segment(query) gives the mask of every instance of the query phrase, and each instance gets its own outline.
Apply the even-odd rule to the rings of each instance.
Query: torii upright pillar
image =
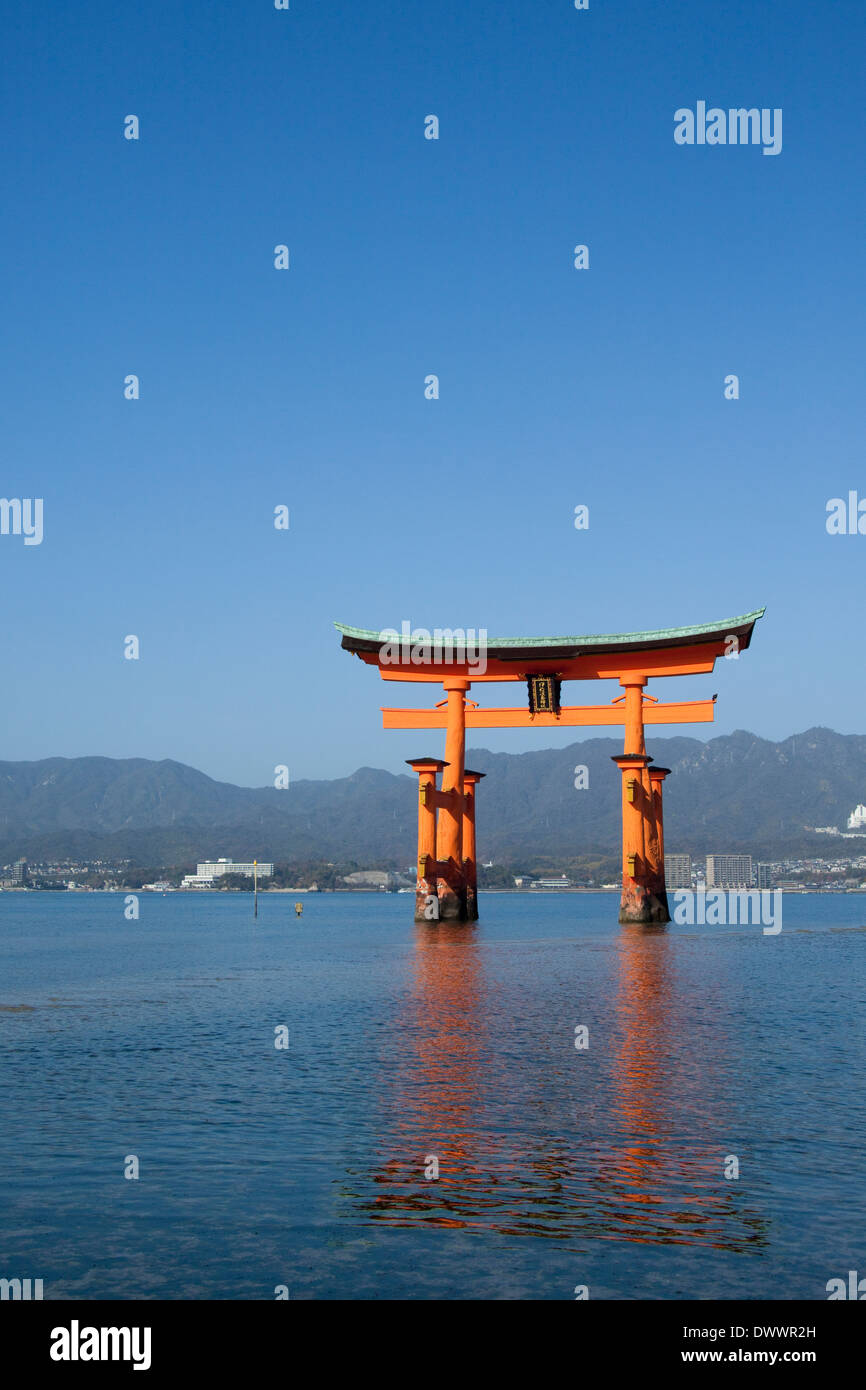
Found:
[[[439,920],[466,920],[466,886],[463,868],[463,831],[465,744],[465,713],[466,695],[471,683],[462,678],[449,678],[442,682],[447,695],[447,716],[445,762],[442,778],[437,834]]]
[[[614,758],[622,773],[623,857],[623,879],[619,922],[662,923],[670,920],[664,881],[663,855],[656,813],[656,804],[649,766],[652,760],[646,755],[643,713],[645,675],[631,673],[620,681],[625,691],[625,753]]]
[[[430,910],[431,900],[437,897],[436,831],[437,827],[437,775],[447,766],[442,760],[425,757],[406,761],[419,774],[418,831],[418,847],[415,922],[438,920],[438,903],[434,902],[435,913]]]
[[[463,824],[463,867],[466,892],[466,919],[474,921],[478,919],[477,894],[477,874],[475,820],[475,786],[487,774],[465,769],[464,775]]]
[[[663,817],[663,782],[672,770],[664,767],[653,766],[648,769],[649,773],[657,835],[657,858],[655,866],[655,880],[653,891],[663,907],[666,915],[663,920],[670,920],[666,886]]]

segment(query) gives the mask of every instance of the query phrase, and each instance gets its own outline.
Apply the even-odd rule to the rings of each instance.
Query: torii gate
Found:
[[[384,729],[446,729],[445,760],[429,757],[406,760],[419,776],[418,860],[415,920],[474,920],[478,916],[475,838],[475,787],[483,774],[465,768],[465,730],[484,728],[547,728],[581,726],[625,726],[624,752],[614,758],[622,778],[622,891],[619,922],[669,922],[665,882],[662,786],[671,769],[654,767],[645,747],[644,725],[713,722],[715,699],[662,704],[644,691],[649,678],[712,673],[717,657],[737,655],[749,646],[755,622],[764,614],[764,608],[724,622],[638,633],[564,637],[491,639],[484,644],[484,662],[470,656],[465,633],[409,634],[378,632],[334,624],[342,635],[342,647],[378,669],[384,680],[441,683],[447,698],[432,710],[383,708]],[[559,696],[563,680],[617,679],[625,692],[609,705],[561,706]],[[473,683],[526,682],[529,708],[481,708],[466,696]]]

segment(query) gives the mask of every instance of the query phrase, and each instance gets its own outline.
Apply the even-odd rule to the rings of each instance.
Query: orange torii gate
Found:
[[[663,922],[670,921],[665,884],[662,785],[671,769],[654,767],[645,747],[644,725],[713,722],[715,699],[662,703],[644,692],[649,678],[711,673],[718,657],[737,655],[749,646],[755,622],[764,614],[764,608],[725,622],[638,633],[548,638],[504,638],[472,645],[465,632],[420,632],[372,631],[334,624],[342,635],[342,647],[378,669],[384,680],[441,683],[447,697],[432,710],[383,708],[383,728],[445,730],[445,760],[429,757],[406,760],[419,776],[418,860],[415,920],[474,920],[478,916],[475,835],[475,788],[483,774],[465,768],[465,729],[625,726],[624,752],[615,757],[622,779],[622,890],[620,922]],[[609,705],[564,706],[559,703],[562,681],[617,679],[625,692]],[[528,708],[482,708],[466,697],[473,684],[524,681],[528,694]]]

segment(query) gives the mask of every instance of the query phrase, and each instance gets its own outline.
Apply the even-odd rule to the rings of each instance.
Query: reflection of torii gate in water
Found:
[[[747,647],[762,609],[726,622],[639,633],[553,638],[489,639],[478,661],[463,633],[428,634],[415,638],[338,625],[343,647],[378,669],[384,680],[442,683],[447,699],[433,710],[383,709],[383,727],[397,729],[446,729],[445,760],[426,758],[407,760],[419,776],[418,874],[415,921],[438,915],[444,921],[477,918],[477,878],[475,844],[475,788],[482,774],[465,769],[465,729],[624,725],[624,753],[614,758],[621,771],[623,882],[619,921],[666,922],[669,916],[665,884],[662,785],[670,769],[652,767],[645,748],[644,724],[686,724],[713,721],[715,695],[711,700],[663,703],[644,693],[649,678],[711,673],[717,658],[738,653]],[[625,692],[609,705],[560,706],[562,680],[618,679]],[[481,708],[465,698],[473,683],[525,681],[529,708]]]

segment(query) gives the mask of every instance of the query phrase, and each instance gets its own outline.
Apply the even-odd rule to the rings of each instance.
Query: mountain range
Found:
[[[412,864],[416,851],[416,778],[363,767],[344,779],[295,781],[286,789],[241,787],[217,781],[176,761],[83,757],[0,763],[0,863],[23,855],[32,862],[68,858],[131,859],[134,863],[177,865],[220,855],[287,862],[320,859],[382,864]],[[844,826],[850,810],[866,798],[866,737],[815,728],[776,743],[742,731],[704,741],[688,738],[651,738],[654,761],[673,770],[665,785],[665,839],[669,852],[750,852],[759,857],[849,849],[857,843],[814,834],[814,826]],[[466,760],[486,775],[477,793],[479,857],[498,860],[616,853],[620,840],[620,775],[609,759],[621,750],[621,739],[593,738],[561,748],[511,754],[472,749]],[[575,789],[576,768],[588,768],[588,788]]]

